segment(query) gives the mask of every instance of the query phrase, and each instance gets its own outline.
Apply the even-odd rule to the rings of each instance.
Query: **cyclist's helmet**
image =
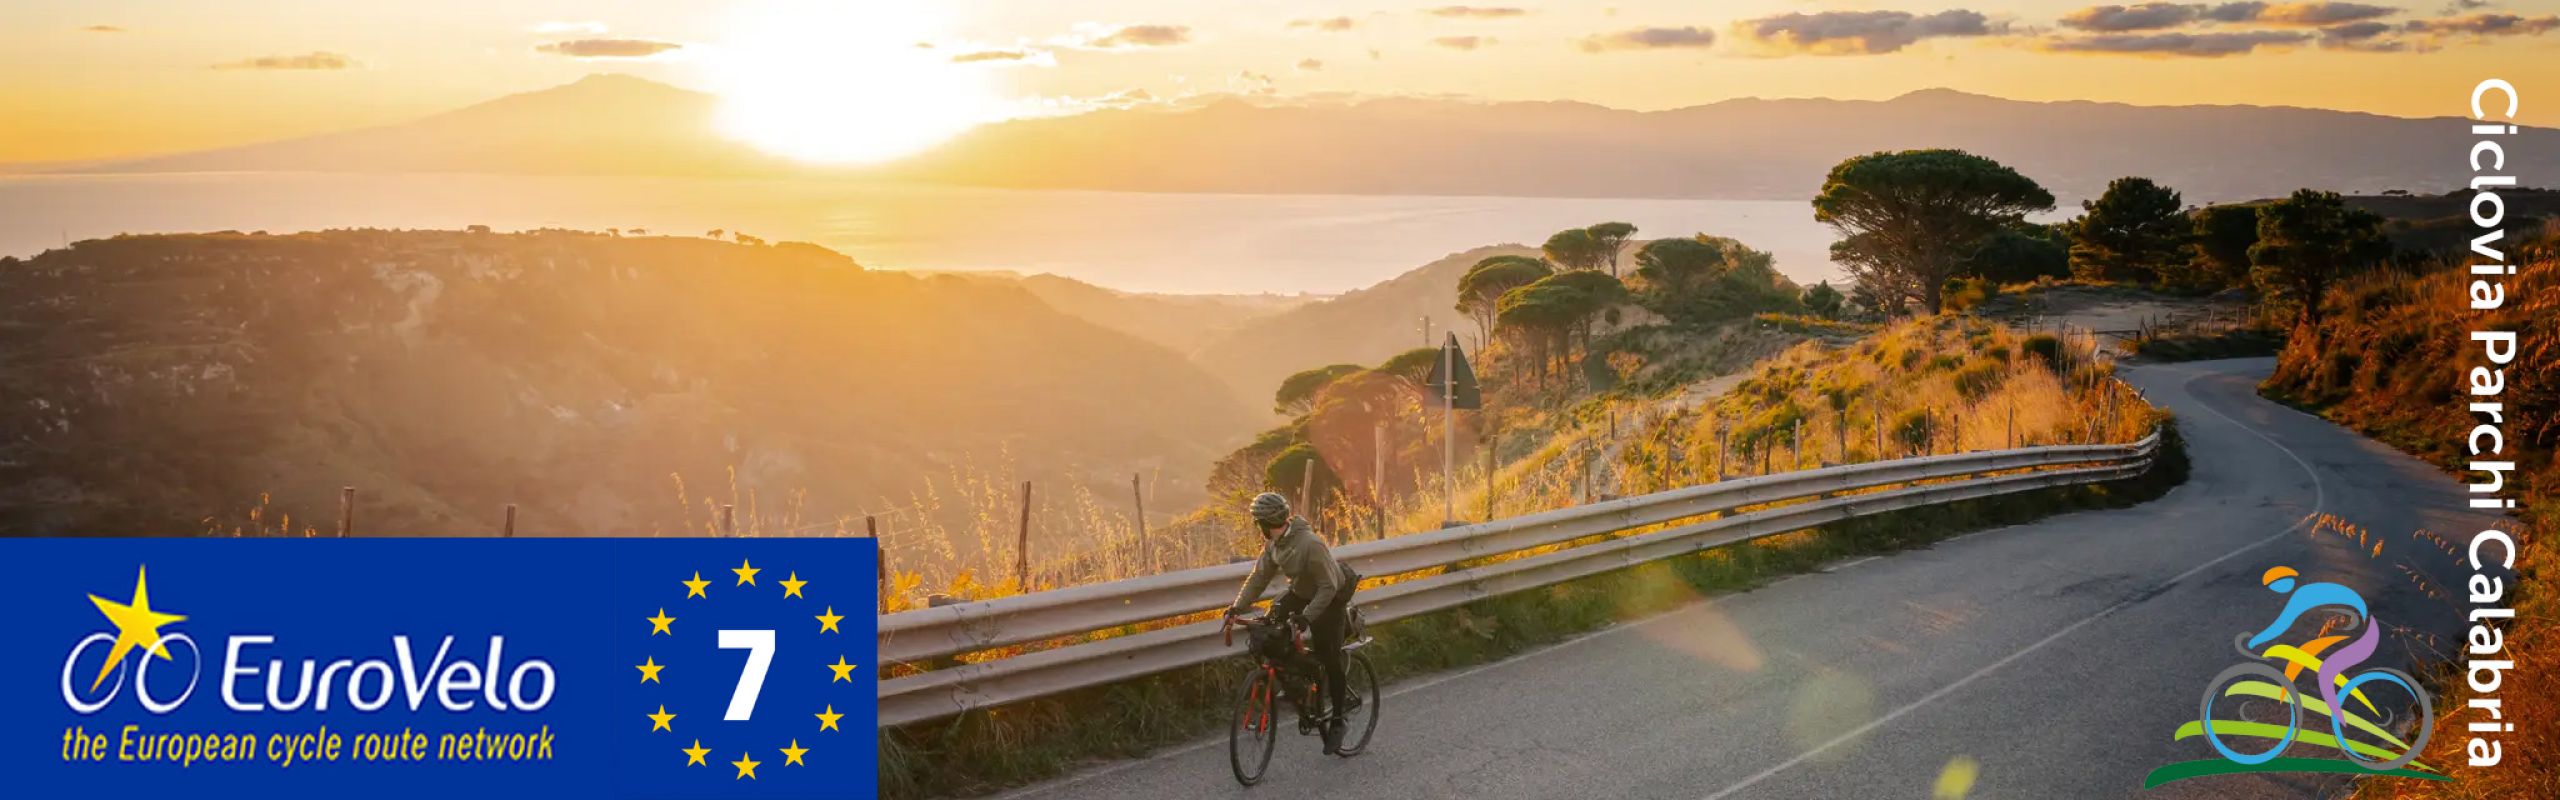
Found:
[[[1250,513],[1256,522],[1267,527],[1284,524],[1289,519],[1290,509],[1288,500],[1280,494],[1269,492],[1258,494],[1251,502],[1249,508]]]

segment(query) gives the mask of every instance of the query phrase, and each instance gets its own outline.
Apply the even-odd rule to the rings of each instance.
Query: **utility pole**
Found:
[[[1455,348],[1444,344],[1442,348],[1442,385],[1444,428],[1444,525],[1455,521],[1454,508],[1455,476],[1454,471],[1454,398],[1457,391],[1455,369]],[[1425,316],[1426,340],[1429,319]]]

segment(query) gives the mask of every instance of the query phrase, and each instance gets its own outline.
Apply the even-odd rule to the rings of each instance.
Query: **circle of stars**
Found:
[[[684,767],[708,767],[711,752],[698,737],[679,750],[685,757]],[[811,751],[794,738],[784,747],[774,749],[783,757],[780,767],[807,766],[806,757]],[[758,768],[767,764],[754,759],[752,752],[742,752],[738,760],[726,762],[735,769],[734,780],[756,780]],[[695,571],[689,579],[678,581],[686,590],[680,601],[708,598],[712,583]],[[658,704],[654,713],[643,714],[651,723],[650,731],[674,733],[676,714],[668,711],[664,704]],[[650,636],[674,636],[674,624],[679,620],[660,607],[655,615],[644,619],[651,625]],[[743,558],[740,565],[729,570],[736,578],[734,587],[758,587],[757,575],[765,571]],[[803,591],[810,581],[802,580],[794,570],[776,582],[786,599],[807,599]],[[813,715],[817,725],[816,732],[841,732],[839,722],[843,716],[829,704]],[[844,618],[827,605],[821,614],[812,615],[821,634],[841,634],[840,623]],[[859,666],[851,663],[840,653],[833,663],[821,665],[832,672],[830,682],[853,682],[852,673]],[[640,673],[640,683],[661,683],[661,673],[667,668],[649,655],[635,667]]]

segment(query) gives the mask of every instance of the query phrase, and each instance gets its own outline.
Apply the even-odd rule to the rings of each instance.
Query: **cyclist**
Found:
[[[1326,755],[1337,754],[1345,728],[1344,717],[1359,706],[1360,699],[1346,688],[1342,647],[1349,617],[1348,608],[1360,576],[1336,561],[1305,519],[1292,516],[1288,500],[1279,494],[1266,492],[1254,497],[1248,508],[1266,545],[1227,616],[1240,616],[1259,600],[1275,574],[1289,578],[1288,592],[1272,604],[1274,619],[1301,618],[1308,624],[1313,654],[1318,661],[1325,694],[1333,713],[1324,716],[1323,738]]]

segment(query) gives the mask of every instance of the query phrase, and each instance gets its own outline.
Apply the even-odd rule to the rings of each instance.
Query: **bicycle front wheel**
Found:
[[[1253,786],[1264,776],[1278,740],[1277,709],[1278,683],[1270,668],[1258,666],[1250,671],[1240,687],[1233,724],[1230,729],[1230,761],[1234,776],[1243,786]]]
[[[1374,669],[1364,654],[1355,652],[1348,655],[1344,675],[1349,694],[1356,695],[1363,701],[1360,707],[1343,720],[1345,726],[1344,739],[1337,753],[1344,758],[1362,753],[1369,743],[1377,725],[1382,697]]]

